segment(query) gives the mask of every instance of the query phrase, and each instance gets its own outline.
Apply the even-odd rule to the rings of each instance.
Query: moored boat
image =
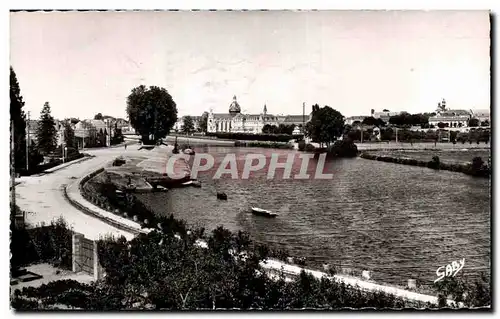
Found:
[[[263,209],[254,207],[252,207],[252,212],[253,214],[268,217],[276,217],[279,215],[268,210]]]

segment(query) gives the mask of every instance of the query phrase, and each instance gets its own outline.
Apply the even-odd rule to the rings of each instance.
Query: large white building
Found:
[[[259,114],[241,114],[241,108],[235,95],[231,104],[230,104],[228,113],[213,113],[211,109],[208,117],[207,126],[208,133],[225,132],[250,133],[257,134],[262,133],[262,129],[266,124],[278,126],[281,124],[288,125],[294,125],[302,127],[302,125],[310,120],[311,114],[305,115],[275,115],[267,113],[267,106],[264,104],[263,112]]]

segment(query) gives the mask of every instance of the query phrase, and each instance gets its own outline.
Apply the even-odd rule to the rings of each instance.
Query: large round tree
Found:
[[[177,120],[177,110],[176,105],[171,96],[166,89],[155,86],[146,87],[142,85],[133,89],[127,99],[127,112],[131,125],[142,138],[143,144],[155,144],[158,140],[167,136]]]
[[[321,108],[316,103],[313,107],[312,118],[306,125],[306,136],[310,137],[313,142],[317,142],[328,145],[342,135],[344,128],[344,124],[345,120],[342,114],[336,110],[328,106]]]

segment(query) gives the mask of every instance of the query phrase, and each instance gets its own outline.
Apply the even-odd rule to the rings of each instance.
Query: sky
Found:
[[[132,89],[140,84],[166,87],[176,103],[180,115],[199,115],[211,109],[217,113],[226,113],[235,94],[244,113],[260,114],[265,103],[271,114],[302,114],[302,103],[306,104],[306,113],[310,113],[312,104],[327,105],[338,110],[345,116],[368,115],[371,109],[410,112],[432,112],[444,97],[449,107],[455,109],[490,109],[490,27],[488,11],[290,11],[144,12],[20,12],[10,14],[10,62],[16,73],[25,102],[25,111],[30,111],[32,118],[38,118],[44,102],[48,101],[56,118],[76,117],[91,118],[97,113],[126,118],[126,99]]]

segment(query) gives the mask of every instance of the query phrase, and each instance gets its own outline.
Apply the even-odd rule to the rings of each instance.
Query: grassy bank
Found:
[[[473,158],[471,163],[466,163],[462,164],[456,163],[445,163],[441,162],[438,156],[435,156],[429,161],[408,158],[385,156],[370,154],[365,152],[360,155],[361,158],[399,164],[415,166],[426,167],[431,169],[452,171],[455,172],[459,172],[473,176],[489,178],[491,174],[491,167],[483,162],[483,160],[479,157]]]

